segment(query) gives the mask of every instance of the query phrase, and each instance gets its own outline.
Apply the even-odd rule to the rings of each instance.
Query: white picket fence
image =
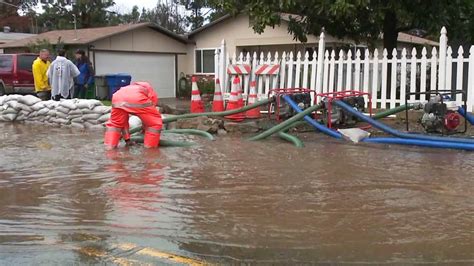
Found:
[[[367,92],[371,94],[373,105],[377,104],[378,108],[392,108],[404,103],[408,92],[422,92],[440,90],[464,90],[467,96],[468,111],[472,111],[474,103],[474,45],[470,47],[469,56],[460,46],[457,50],[457,57],[452,57],[453,49],[447,45],[447,32],[444,26],[441,32],[439,49],[434,48],[430,51],[425,47],[421,49],[421,56],[414,47],[410,52],[404,49],[400,53],[394,48],[391,60],[386,49],[380,52],[376,49],[372,52],[357,50],[354,55],[352,50],[338,52],[326,50],[324,43],[325,34],[321,32],[318,50],[313,53],[311,58],[307,51],[305,54],[291,52],[280,55],[276,52],[273,56],[269,54],[242,54],[230,56],[226,53],[225,40],[215,54],[215,74],[221,81],[224,94],[229,93],[231,79],[226,72],[228,64],[250,64],[252,68],[251,76],[241,79],[244,94],[248,93],[250,80],[257,80],[258,93],[260,98],[267,97],[269,90],[277,88],[307,88],[313,90],[317,93],[322,93],[346,90],[355,90]],[[281,64],[279,76],[256,77],[254,71],[261,64]],[[426,101],[426,95],[410,95],[407,102]],[[452,94],[457,102],[462,103],[462,94]]]

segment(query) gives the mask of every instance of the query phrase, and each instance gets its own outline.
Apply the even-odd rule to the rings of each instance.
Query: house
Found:
[[[4,49],[4,53],[27,52],[28,46],[40,40],[48,40],[52,45],[60,43],[68,50],[84,49],[91,60],[98,75],[114,73],[127,73],[131,75],[133,80],[144,80],[150,82],[161,98],[175,97],[178,77],[181,70],[177,66],[185,66],[187,61],[188,39],[182,36],[173,33],[151,23],[140,23],[106,27],[71,30],[60,30],[47,32],[13,42],[0,44],[0,49]]]
[[[220,49],[222,41],[225,40],[227,52],[231,55],[235,53],[245,52],[280,52],[311,52],[318,49],[319,36],[310,35],[306,43],[297,42],[287,30],[289,15],[283,13],[281,26],[269,27],[261,34],[255,34],[249,23],[249,15],[242,14],[235,17],[228,15],[222,17],[184,36],[178,35],[152,23],[144,23],[85,29],[52,31],[40,34],[36,36],[0,45],[0,49],[4,49],[6,53],[27,51],[27,47],[38,40],[47,40],[54,45],[59,41],[69,50],[84,49],[93,63],[98,75],[113,73],[130,73],[133,80],[146,80],[152,84],[161,98],[175,97],[179,78],[181,73],[188,75],[215,75],[215,55],[216,49]],[[403,33],[399,33],[399,47],[411,47],[419,45],[438,46],[437,42]],[[356,48],[362,46],[349,39],[340,39],[330,36],[325,36],[325,45],[327,49],[335,49],[339,47],[351,47]]]
[[[292,35],[288,32],[288,23],[292,15],[286,14],[281,14],[281,25],[273,27],[267,27],[262,34],[256,34],[249,23],[249,15],[241,14],[235,17],[228,15],[222,17],[188,34],[188,38],[191,42],[188,45],[188,55],[193,55],[194,58],[193,63],[188,66],[185,73],[202,74],[210,74],[214,73],[214,50],[220,48],[222,40],[225,40],[228,55],[250,52],[252,54],[254,52],[267,54],[268,52],[273,53],[278,51],[280,55],[285,51],[295,53],[308,51],[311,55],[313,50],[317,50],[319,40],[319,36],[311,35],[307,36],[307,43],[302,43],[294,39]],[[438,46],[437,42],[404,33],[399,33],[398,40],[398,49],[409,48],[420,45],[431,46]],[[339,48],[364,48],[368,46],[361,44],[356,44],[353,40],[347,39],[340,39],[326,35],[325,40],[325,46],[328,50]],[[383,48],[382,39],[378,43],[378,48]]]
[[[10,31],[10,27],[6,26],[3,27],[3,32],[0,32],[0,44],[3,44],[16,41],[19,40],[31,37],[36,36],[36,34],[22,33],[12,32]],[[0,53],[3,53],[3,51],[4,50],[0,49]]]

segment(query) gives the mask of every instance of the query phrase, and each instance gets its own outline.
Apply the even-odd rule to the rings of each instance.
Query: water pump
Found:
[[[329,98],[322,98],[323,107],[322,116],[322,121],[331,128],[331,125],[346,126],[354,126],[359,120],[355,117],[345,112],[339,107],[332,104],[333,99]],[[348,96],[350,97],[339,98],[344,102],[360,112],[365,112],[365,100],[363,96]]]
[[[429,102],[424,105],[424,113],[421,119],[421,124],[427,133],[438,133],[449,134],[457,132],[458,129],[461,123],[461,116],[457,112],[459,106],[447,95],[438,94],[430,99]]]

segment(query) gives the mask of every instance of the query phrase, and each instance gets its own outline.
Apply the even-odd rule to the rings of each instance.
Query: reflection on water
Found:
[[[414,263],[419,262],[474,263],[474,185],[474,154],[465,152],[390,146],[344,144],[315,134],[306,134],[306,148],[297,149],[276,139],[251,143],[232,138],[219,139],[212,143],[194,138],[200,145],[190,148],[168,148],[150,151],[137,147],[106,152],[101,145],[101,132],[79,132],[69,129],[7,124],[0,124],[0,264],[46,264],[146,262],[155,263],[166,262],[160,252],[169,253],[210,262],[290,263],[328,262],[343,263]],[[174,262],[184,262],[178,256]]]

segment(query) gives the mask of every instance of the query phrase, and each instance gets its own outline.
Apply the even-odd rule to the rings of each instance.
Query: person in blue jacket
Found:
[[[89,59],[85,54],[84,50],[78,49],[75,54],[76,61],[76,65],[80,72],[80,76],[76,77],[75,83],[74,98],[85,98],[86,90],[93,84],[94,80],[94,70],[91,63]]]

